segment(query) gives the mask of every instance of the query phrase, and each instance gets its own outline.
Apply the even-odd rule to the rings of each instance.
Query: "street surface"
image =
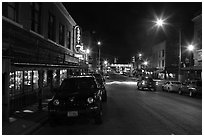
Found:
[[[169,93],[161,91],[149,92],[151,91],[141,91],[137,89],[136,82],[130,81],[130,78],[123,76],[116,75],[112,75],[112,78],[106,83],[106,87],[108,94],[108,99],[107,103],[103,103],[103,124],[99,125],[95,125],[93,121],[89,119],[85,118],[73,120],[72,122],[67,121],[63,121],[59,123],[56,127],[52,127],[47,123],[42,127],[32,134],[41,135],[190,135],[202,135],[202,99],[198,98],[193,98],[186,96],[173,93]]]

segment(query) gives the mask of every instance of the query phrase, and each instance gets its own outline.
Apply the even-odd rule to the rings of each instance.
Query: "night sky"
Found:
[[[131,61],[131,57],[138,54],[138,52],[142,52],[145,57],[149,57],[151,52],[151,46],[153,45],[162,39],[170,38],[173,34],[175,37],[175,32],[171,31],[181,27],[183,35],[182,39],[188,39],[188,41],[192,40],[193,36],[193,24],[192,19],[199,13],[201,13],[202,7],[202,2],[176,2],[172,3],[166,2],[161,3],[157,2],[107,2],[69,2],[63,3],[72,17],[79,26],[81,26],[83,31],[89,31],[93,33],[97,39],[101,40],[103,44],[101,50],[102,56],[112,61],[114,57],[118,57],[118,63],[128,63]],[[167,18],[168,16],[167,22],[171,25],[165,26],[165,32],[161,30],[157,31],[156,32],[156,28],[152,29],[153,24],[155,23],[151,22],[155,19],[155,15],[160,16],[162,15]]]

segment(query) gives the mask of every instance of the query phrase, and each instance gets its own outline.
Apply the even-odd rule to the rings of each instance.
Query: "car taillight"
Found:
[[[87,98],[87,101],[89,104],[93,103],[94,99],[92,97],[88,97],[90,98]]]
[[[53,102],[54,105],[57,106],[58,106],[60,102],[59,101],[58,99],[55,99]]]

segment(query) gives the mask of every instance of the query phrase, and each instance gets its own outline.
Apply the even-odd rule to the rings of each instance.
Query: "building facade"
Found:
[[[166,41],[159,42],[161,43],[155,44],[152,48],[152,57],[150,61],[150,69],[151,67],[153,71],[153,75],[155,78],[168,79],[176,79],[178,72],[178,45],[173,42],[165,40]]]
[[[194,49],[192,52],[192,61],[194,63],[189,66],[182,69],[185,75],[186,79],[192,79],[196,80],[194,79],[202,80],[202,14],[199,15],[192,19],[192,20],[194,23],[194,37],[193,41]]]
[[[10,114],[24,107],[33,103],[39,102],[39,110],[42,106],[42,99],[52,96],[52,88],[59,86],[63,79],[72,75],[78,75],[87,72],[87,65],[84,61],[85,53],[83,48],[80,44],[80,37],[79,28],[74,20],[65,8],[62,3],[51,3],[24,2],[20,3],[16,2],[3,2],[2,5],[2,73],[2,79],[3,121],[7,121]]]

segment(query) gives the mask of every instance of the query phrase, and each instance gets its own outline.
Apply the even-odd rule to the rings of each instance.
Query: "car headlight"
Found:
[[[59,100],[57,99],[56,98],[53,102],[54,105],[57,106],[59,105]]]
[[[87,102],[91,104],[92,102],[93,104],[94,99],[91,97],[90,96],[87,100]]]

